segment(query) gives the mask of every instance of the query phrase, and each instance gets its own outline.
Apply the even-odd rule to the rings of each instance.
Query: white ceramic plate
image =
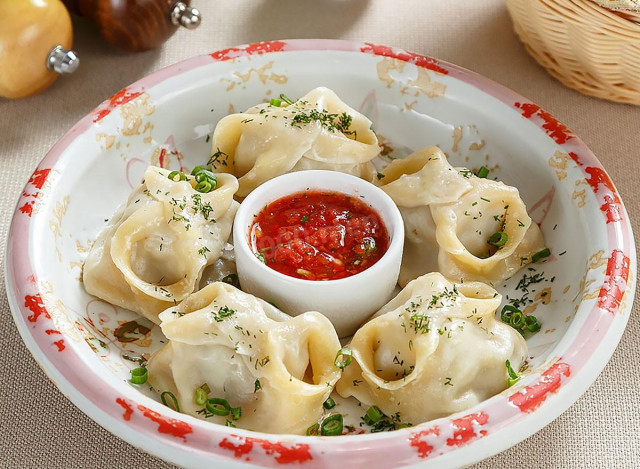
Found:
[[[336,465],[366,465],[371,468],[420,464],[441,467],[464,465],[486,458],[528,437],[565,411],[593,382],[612,354],[626,326],[635,290],[636,254],[629,220],[612,182],[590,150],[562,124],[530,101],[478,75],[431,58],[384,46],[321,40],[256,43],[193,58],[152,74],[111,97],[73,127],[51,150],[33,174],[19,200],[7,242],[6,273],[8,295],[14,319],[29,349],[59,389],[96,422],[130,443],[164,459],[184,466],[239,465],[249,463],[268,467],[296,463],[308,467]],[[511,388],[465,412],[393,432],[335,437],[309,437],[263,434],[219,426],[179,414],[162,405],[152,393],[128,384],[132,356],[157,350],[164,340],[158,328],[128,312],[86,295],[79,280],[84,257],[105,222],[139,181],[148,163],[174,168],[205,163],[209,155],[209,136],[218,120],[230,112],[239,111],[283,92],[296,98],[317,86],[331,87],[343,100],[369,117],[391,156],[401,157],[422,146],[437,144],[449,155],[453,164],[476,168],[487,165],[498,178],[519,189],[533,219],[539,223],[553,255],[534,272],[525,270],[497,289],[513,297],[521,275],[538,275],[546,279],[531,286],[531,296],[544,328],[528,340],[531,367],[524,378]],[[113,334],[119,327],[121,341]]]

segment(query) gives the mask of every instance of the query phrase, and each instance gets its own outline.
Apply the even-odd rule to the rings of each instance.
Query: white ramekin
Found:
[[[242,289],[272,303],[285,312],[294,316],[307,311],[318,311],[330,319],[341,338],[352,335],[358,326],[390,299],[397,282],[402,255],[404,239],[404,228],[400,213],[392,199],[380,189],[365,180],[336,171],[311,170],[291,173],[277,177],[261,185],[248,195],[236,213],[233,232],[237,270]],[[353,276],[337,280],[321,281],[306,280],[288,276],[268,267],[257,258],[250,247],[249,230],[256,215],[268,204],[282,197],[307,190],[321,190],[341,192],[360,198],[377,212],[386,226],[390,237],[389,249],[373,266]]]

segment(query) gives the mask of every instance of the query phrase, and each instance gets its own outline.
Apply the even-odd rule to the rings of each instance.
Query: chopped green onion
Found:
[[[254,385],[254,393],[261,389],[262,389],[261,384],[259,380],[260,379],[256,379]]]
[[[550,256],[550,250],[547,248],[544,249],[536,253],[532,256],[532,262],[535,263]]]
[[[306,433],[307,436],[315,436],[319,434],[320,425],[317,423],[314,424],[307,428]]]
[[[342,414],[335,414],[326,418],[322,423],[320,428],[322,436],[334,436],[341,435],[343,430],[343,418]]]
[[[212,188],[212,185],[207,181],[202,181],[196,185],[195,190],[202,193],[207,193],[211,192]]]
[[[537,318],[533,315],[529,315],[525,317],[525,326],[528,331],[532,332],[536,332],[541,329],[541,325]]]
[[[342,369],[346,368],[352,361],[352,352],[350,348],[344,347],[338,351],[334,360],[334,365],[339,368]]]
[[[225,424],[227,427],[231,427],[235,428],[236,426],[233,422],[227,419]]]
[[[148,373],[146,367],[137,367],[139,368],[132,369],[131,372],[131,380],[132,384],[144,384],[147,380]]]
[[[541,329],[541,324],[535,316],[531,315],[524,315],[521,310],[512,305],[505,305],[501,312],[501,320],[515,328],[524,335],[525,330],[532,332],[536,332]]]
[[[237,288],[241,288],[240,287],[239,279],[237,274],[230,274],[222,278],[222,282],[229,284]]]
[[[292,100],[282,93],[280,95],[280,99],[285,102],[289,105],[295,104],[294,103]]]
[[[510,361],[506,360],[505,364],[507,369],[508,376],[508,386],[510,387],[521,378],[520,374],[515,372],[511,366]]]
[[[384,415],[377,406],[373,405],[375,406],[370,406],[366,413],[364,419],[368,426],[374,424],[380,420]]]
[[[201,406],[205,405],[208,396],[208,392],[203,389],[203,387],[200,387],[195,390],[194,399],[196,405]]]
[[[328,410],[329,410],[335,407],[336,405],[336,404],[333,398],[329,397],[323,404],[323,407]]]
[[[266,264],[266,260],[265,256],[261,253],[256,253],[255,255],[258,260],[263,263]]]
[[[210,393],[210,389],[207,383],[206,383],[201,386],[201,387],[205,392],[205,393],[209,394]]]
[[[525,321],[523,313],[519,312],[514,312],[511,316],[509,322],[510,325],[516,329],[521,329],[525,326]]]
[[[231,406],[227,400],[220,398],[209,398],[205,403],[206,409],[211,413],[215,415],[223,416],[228,415],[231,410]]]
[[[174,409],[175,411],[180,412],[180,408],[177,399],[174,394],[169,391],[163,391],[160,396],[162,403],[166,406]],[[171,405],[167,402],[167,398],[168,396],[171,400]]]
[[[197,183],[196,190],[203,193],[207,193],[213,190],[217,187],[217,178],[215,174],[209,170],[202,166],[196,166],[191,173],[194,177]]]
[[[204,180],[212,181],[216,181],[217,180],[217,176],[211,171],[203,168],[198,170],[198,172],[194,174],[194,176],[197,182]]]
[[[476,176],[479,178],[486,178],[489,174],[489,169],[484,166],[482,166],[477,172]]]
[[[215,190],[217,186],[218,182],[217,181],[217,177],[215,176],[212,178],[208,178],[207,181],[210,185],[211,183],[212,189],[210,190]]]
[[[181,181],[185,181],[187,179],[185,174],[183,172],[179,171],[173,171],[168,174],[168,179],[169,179],[175,182]],[[177,175],[178,179],[175,179]]]
[[[270,105],[276,107],[280,107],[282,103],[283,102],[279,99],[275,98],[271,98],[270,103]]]
[[[521,312],[519,309],[512,305],[505,305],[502,310],[501,313],[501,320],[506,323],[510,323],[510,319],[512,314],[517,312]]]
[[[500,247],[504,246],[507,243],[508,239],[508,235],[504,232],[500,231],[491,235],[487,242],[489,244],[496,247]]]
[[[242,415],[242,408],[240,407],[230,408],[231,415],[233,420],[238,420]]]

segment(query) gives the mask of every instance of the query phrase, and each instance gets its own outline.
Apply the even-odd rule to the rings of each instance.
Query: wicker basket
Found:
[[[514,29],[531,55],[556,78],[564,84],[586,94],[614,101],[640,105],[640,12],[608,10],[589,0],[505,0],[514,24]]]

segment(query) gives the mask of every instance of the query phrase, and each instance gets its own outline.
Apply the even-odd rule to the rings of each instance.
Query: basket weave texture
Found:
[[[589,0],[504,0],[514,23],[515,31],[531,55],[552,75],[565,85],[586,94],[618,102],[640,105],[640,12],[628,11],[611,11]]]

